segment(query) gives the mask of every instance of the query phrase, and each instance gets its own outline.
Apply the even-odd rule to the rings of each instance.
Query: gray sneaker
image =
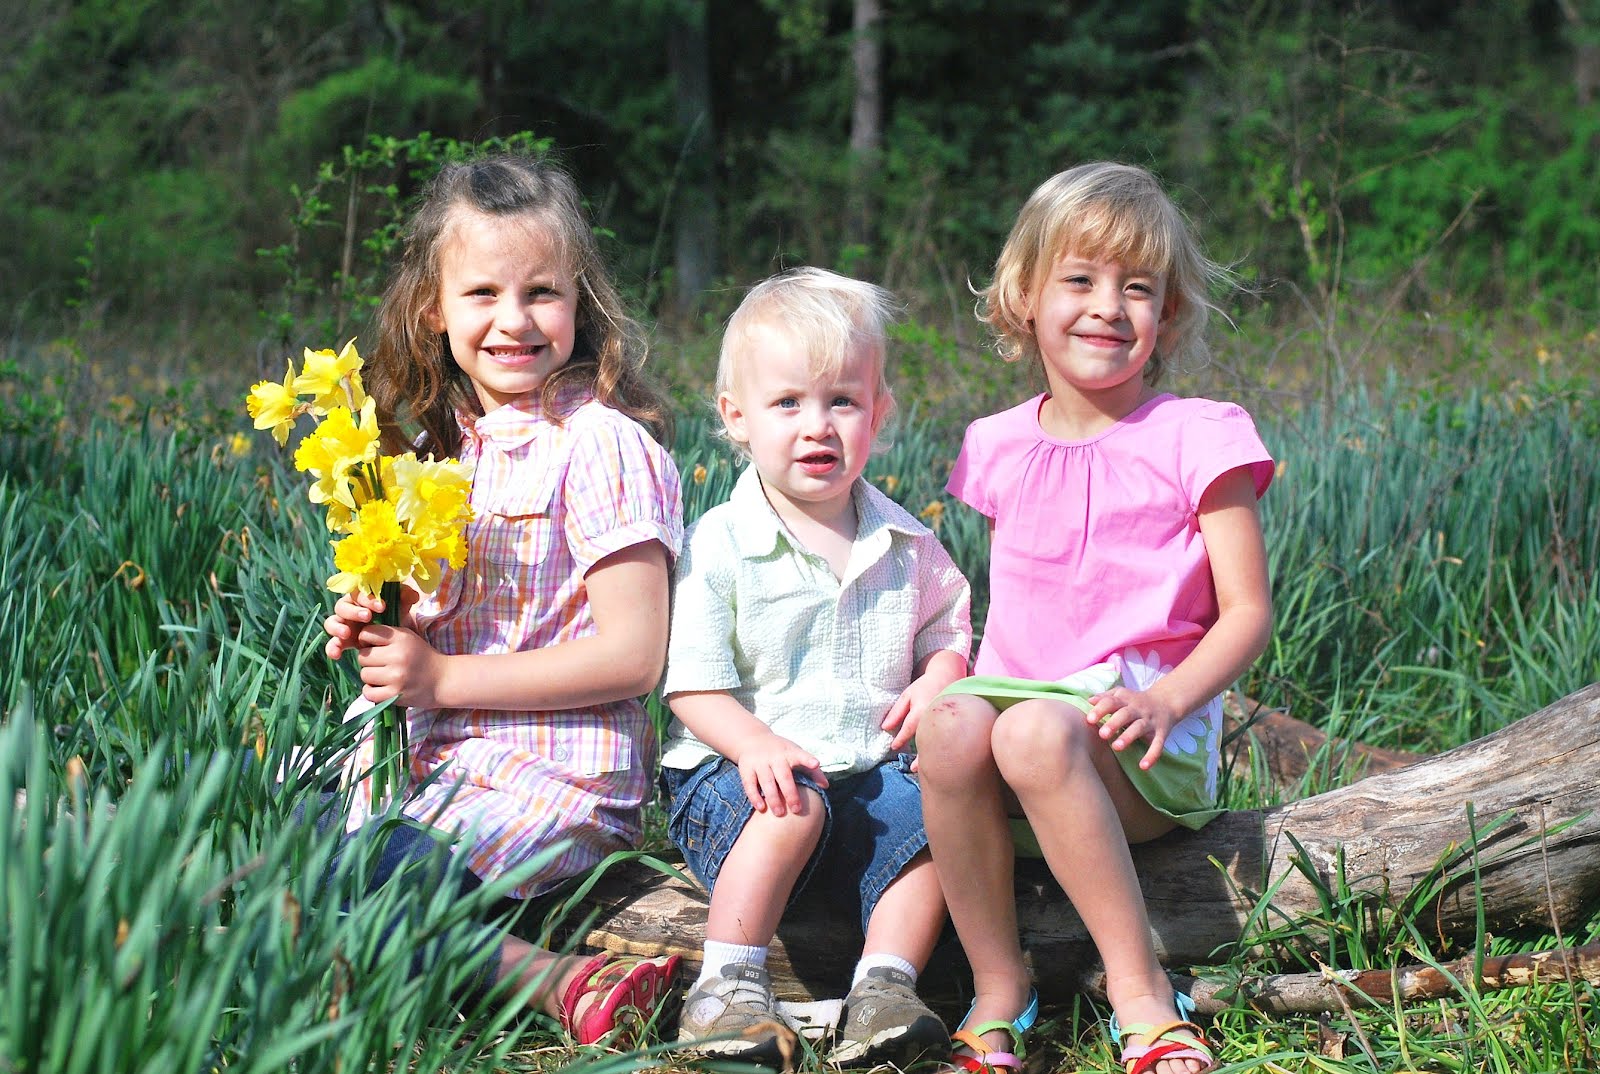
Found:
[[[902,971],[887,967],[874,967],[853,987],[845,998],[839,1041],[829,1058],[840,1066],[873,1066],[886,1062],[905,1067],[931,1055],[948,1052],[950,1037],[944,1024],[917,995],[912,978]]]
[[[706,1056],[730,1057],[774,1067],[789,1068],[798,1049],[797,1037],[777,1014],[766,968],[744,962],[724,966],[718,975],[703,980],[684,998],[677,1042],[687,1050]]]

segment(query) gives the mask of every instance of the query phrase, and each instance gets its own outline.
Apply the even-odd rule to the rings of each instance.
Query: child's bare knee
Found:
[[[1074,707],[1046,701],[1028,701],[1009,707],[995,722],[991,736],[992,749],[995,761],[1007,783],[1015,787],[1021,781],[1058,779],[1079,761],[1087,761],[1093,732],[1080,711]]]
[[[995,709],[982,699],[968,695],[952,695],[936,699],[925,713],[917,730],[918,751],[922,759],[919,768],[925,772],[930,759],[940,763],[965,757],[987,758],[989,735],[995,718]]]

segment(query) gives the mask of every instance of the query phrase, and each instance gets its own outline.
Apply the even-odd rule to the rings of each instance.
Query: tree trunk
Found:
[[[1560,981],[1600,985],[1600,943],[1484,958],[1480,968],[1473,956],[1438,966],[1418,965],[1353,972],[1328,969],[1322,972],[1276,975],[1225,983],[1196,980],[1179,981],[1201,1014],[1215,1014],[1243,998],[1253,1009],[1274,1014],[1334,1013],[1347,1007],[1391,1005],[1396,997],[1408,1004],[1456,995],[1464,982],[1483,992]],[[1104,979],[1088,982],[1088,990],[1104,996]]]
[[[1321,912],[1325,892],[1342,899],[1358,891],[1368,911],[1410,906],[1411,919],[1432,936],[1471,939],[1476,925],[1478,884],[1487,928],[1496,931],[1526,925],[1572,927],[1600,893],[1600,689],[1598,682],[1487,737],[1402,769],[1376,774],[1337,790],[1266,810],[1231,811],[1198,832],[1178,831],[1134,849],[1159,956],[1170,969],[1226,961],[1228,948],[1254,940],[1242,933],[1257,904],[1271,902],[1259,925],[1274,926]],[[638,869],[617,870],[590,897],[598,914],[582,938],[588,946],[637,953],[678,952],[695,961],[699,956],[708,901],[698,886]],[[854,920],[804,898],[785,918],[769,962],[779,994],[788,998],[828,998],[843,994],[861,940]],[[1019,923],[1039,984],[1055,992],[1084,987],[1098,961],[1084,927],[1041,863],[1023,863],[1018,874]],[[922,979],[931,992],[965,986],[964,970],[947,951]],[[1374,912],[1350,915],[1370,923]]]
[[[679,316],[691,314],[705,291],[710,287],[717,271],[717,198],[715,176],[715,132],[712,113],[705,3],[669,5],[668,55],[674,90],[675,115],[682,142],[675,186],[674,239],[674,305]]]
[[[1594,101],[1600,88],[1600,31],[1587,22],[1585,14],[1574,0],[1560,0],[1559,6],[1567,23],[1574,51],[1573,77],[1576,101],[1580,107],[1587,107]]]
[[[882,45],[879,29],[882,13],[880,0],[854,0],[852,51],[854,94],[850,140],[851,160],[851,217],[849,223],[849,241],[860,246],[869,246],[872,242],[874,223],[873,187],[882,150],[883,105],[882,100]]]

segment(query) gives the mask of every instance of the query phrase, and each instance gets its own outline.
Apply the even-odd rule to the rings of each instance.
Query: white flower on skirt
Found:
[[[1212,758],[1219,756],[1222,715],[1222,702],[1220,694],[1180,721],[1169,731],[1163,746],[1163,753],[1178,754],[1193,754],[1203,751]],[[1123,684],[1142,693],[1173,670],[1173,666],[1163,664],[1157,652],[1141,653],[1131,646],[1120,654],[1113,654],[1111,661],[1119,665]],[[1219,766],[1212,763],[1208,766],[1207,795],[1215,797]]]

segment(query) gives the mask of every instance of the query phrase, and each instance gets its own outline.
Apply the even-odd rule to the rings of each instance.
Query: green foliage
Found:
[[[1458,21],[1419,25],[1404,6],[1382,4],[1328,7],[1255,2],[1198,4],[1191,7],[1205,72],[1200,92],[1188,98],[1177,136],[1205,146],[1199,158],[1177,162],[1203,193],[1222,224],[1218,232],[1262,277],[1298,285],[1324,317],[1353,295],[1437,309],[1459,304],[1519,304],[1559,319],[1593,306],[1600,283],[1600,244],[1596,238],[1595,106],[1576,107],[1570,77],[1539,65],[1553,43],[1519,0],[1476,6]]]
[[[334,340],[350,335],[375,309],[398,247],[410,207],[409,199],[447,161],[459,161],[476,152],[546,153],[550,144],[527,133],[469,143],[422,133],[409,139],[372,135],[360,146],[345,145],[336,158],[319,164],[313,185],[291,187],[295,203],[291,241],[256,252],[283,275],[281,306],[268,317],[277,345],[288,350],[297,339]]]
[[[144,338],[236,343],[243,314],[272,303],[287,261],[254,262],[250,250],[294,248],[307,285],[283,310],[352,325],[365,310],[349,279],[377,211],[362,179],[352,189],[306,182],[321,162],[376,138],[468,142],[521,135],[561,146],[614,249],[626,289],[653,307],[673,292],[675,220],[686,205],[715,204],[721,278],[705,304],[718,307],[725,290],[799,261],[834,266],[888,283],[925,319],[961,302],[968,279],[981,283],[1021,200],[1046,175],[1074,162],[1107,156],[1149,165],[1171,181],[1220,254],[1263,283],[1278,283],[1324,323],[1352,299],[1438,313],[1476,307],[1529,311],[1558,326],[1580,323],[1600,305],[1599,104],[1583,100],[1576,50],[1593,47],[1600,15],[1517,0],[1463,6],[1166,0],[1145,4],[922,0],[886,5],[874,33],[882,47],[882,147],[857,159],[851,151],[853,6],[841,0],[706,6],[701,0],[628,0],[601,10],[580,0],[551,0],[535,19],[509,0],[472,0],[444,17],[421,0],[376,5],[340,0],[272,0],[237,13],[195,0],[26,5],[8,28],[17,44],[0,70],[1,288],[10,322],[35,341],[66,329],[93,336],[141,323]],[[680,120],[671,49],[684,19],[705,18],[711,112]],[[686,158],[695,131],[712,133],[711,174]],[[1282,321],[1303,315],[1288,303],[1274,308]],[[313,240],[306,209],[321,212]]]

